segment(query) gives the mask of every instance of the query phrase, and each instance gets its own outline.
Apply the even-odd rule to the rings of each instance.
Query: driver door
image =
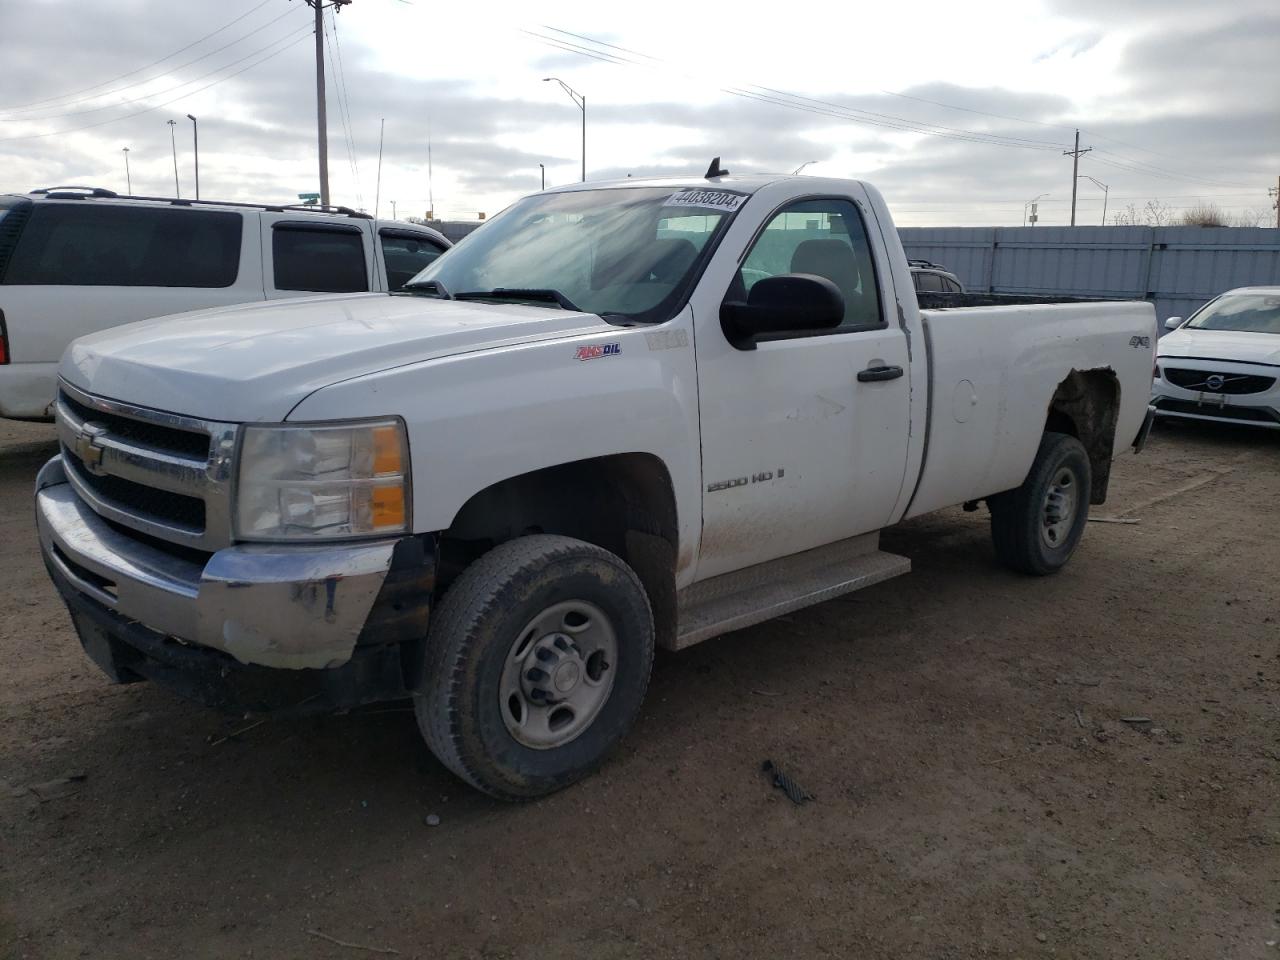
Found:
[[[721,290],[723,300],[744,299],[758,280],[787,273],[817,274],[833,281],[845,299],[845,319],[838,328],[758,338],[755,350],[734,348],[719,327],[718,304],[704,300],[697,314],[697,354],[703,466],[703,527],[696,577],[701,580],[881,528],[888,522],[903,483],[909,441],[909,389],[907,344],[902,329],[890,320],[893,293],[878,278],[864,217],[853,196],[796,200],[775,210],[737,258]],[[872,368],[882,368],[874,379],[866,374]]]

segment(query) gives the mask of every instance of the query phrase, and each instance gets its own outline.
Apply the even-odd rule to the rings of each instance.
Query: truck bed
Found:
[[[927,292],[917,292],[917,298],[920,308],[933,310],[993,306],[1005,306],[1039,304],[1126,302],[1113,299],[1083,296],[998,293],[965,292],[961,293]]]
[[[1036,302],[921,311],[929,360],[929,403],[924,461],[906,516],[910,517],[1018,487],[1032,461],[1056,390],[1074,371],[1114,378],[1121,401],[1111,453],[1113,458],[1130,446],[1142,424],[1150,391],[1156,329],[1154,307],[1142,301]]]

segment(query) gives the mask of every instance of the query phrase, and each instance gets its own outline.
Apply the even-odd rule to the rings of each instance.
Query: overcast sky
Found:
[[[353,0],[329,25],[329,138],[332,201],[373,210],[377,191],[379,123],[386,123],[380,212],[423,216],[432,198],[437,217],[472,220],[538,188],[541,162],[550,186],[580,178],[580,111],[558,85],[541,79],[554,74],[587,97],[587,178],[702,173],[714,154],[733,172],[787,172],[810,160],[809,173],[866,179],[881,188],[901,225],[1021,224],[1026,201],[1041,194],[1041,224],[1067,223],[1071,182],[1069,147],[1075,126],[1082,129],[1079,223],[1100,223],[1103,191],[1084,175],[1110,186],[1109,213],[1157,198],[1175,211],[1208,201],[1234,213],[1269,210],[1280,169],[1280,7],[1276,0],[1015,0],[771,5],[613,4],[546,1],[535,5],[417,0]],[[173,194],[174,168],[168,120],[174,119],[180,192],[193,195],[192,113],[199,117],[201,197],[280,202],[317,189],[313,15],[302,0],[229,0],[221,5],[134,0],[0,0],[0,192],[75,182],[125,190],[125,146],[135,193]]]

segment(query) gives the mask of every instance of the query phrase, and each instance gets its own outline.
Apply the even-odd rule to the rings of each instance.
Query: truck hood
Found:
[[[1197,329],[1182,327],[1167,334],[1159,340],[1158,358],[1171,357],[1199,358],[1274,365],[1280,365],[1280,335],[1266,333]]]
[[[73,341],[61,360],[60,375],[73,385],[95,395],[188,416],[232,422],[279,421],[309,393],[337,382],[407,364],[497,347],[611,330],[597,315],[516,304],[491,304],[383,294],[357,294],[306,298],[200,311],[120,326]]]

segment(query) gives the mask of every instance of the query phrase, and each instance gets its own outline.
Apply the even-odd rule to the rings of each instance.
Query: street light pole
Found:
[[[803,163],[793,171],[792,175],[799,175],[803,170],[806,167],[817,162],[816,160],[811,160]]]
[[[395,220],[396,218],[396,201],[391,199],[390,203],[392,208],[392,219]]]
[[[1106,226],[1106,217],[1107,201],[1109,193],[1109,186],[1101,182],[1095,178],[1089,175],[1084,175],[1085,178],[1090,180],[1095,185],[1103,189],[1104,193],[1104,202],[1102,214],[1102,225]]]
[[[122,148],[126,168],[127,188],[127,194],[132,194],[131,181],[131,177],[129,167],[129,160],[128,155],[131,149],[127,146]]]
[[[545,191],[545,166],[543,163],[539,163],[540,170],[541,176],[541,189]]]
[[[583,183],[586,179],[586,106],[585,96],[579,93],[557,77],[542,78],[544,82],[554,81],[560,85],[582,112],[582,172],[581,177]]]
[[[173,158],[175,187],[175,198],[180,198],[180,192],[177,161],[176,154],[176,137],[175,133],[176,125],[176,120],[170,119],[166,122],[170,126],[171,134],[171,145]]]
[[[200,195],[199,164],[198,147],[198,124],[196,116],[189,114],[186,116],[193,122],[194,163],[195,177],[195,198],[199,201]]]
[[[1042,194],[1024,203],[1024,217],[1023,226],[1027,226],[1027,214],[1030,207],[1035,204],[1041,199],[1050,195],[1046,193],[1047,194]],[[1035,225],[1033,221],[1032,226]]]

